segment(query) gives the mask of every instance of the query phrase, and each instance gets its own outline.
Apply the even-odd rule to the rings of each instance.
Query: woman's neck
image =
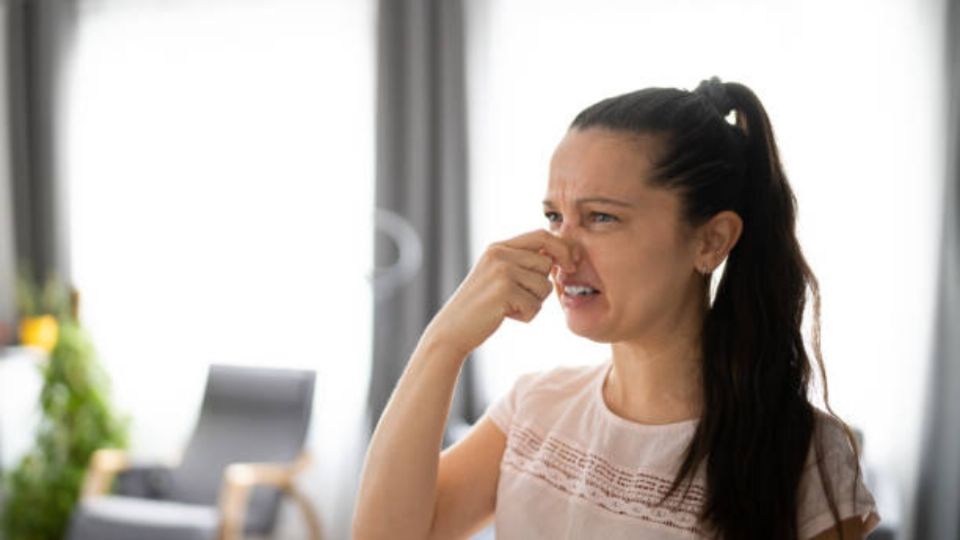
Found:
[[[700,417],[702,398],[701,347],[700,340],[703,312],[684,317],[684,322],[658,334],[631,341],[618,342],[612,345],[612,367],[604,383],[603,396],[609,408],[619,416],[639,423],[650,424],[666,424]]]

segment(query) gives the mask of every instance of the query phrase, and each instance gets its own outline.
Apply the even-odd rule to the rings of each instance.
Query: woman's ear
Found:
[[[742,232],[743,225],[742,220],[737,213],[728,210],[719,212],[699,227],[699,249],[696,257],[696,267],[701,273],[708,274],[721,264],[736,244]]]

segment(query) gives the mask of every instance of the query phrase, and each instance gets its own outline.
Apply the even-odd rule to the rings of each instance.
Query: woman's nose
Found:
[[[562,239],[568,240],[572,240],[579,235],[579,225],[570,220],[563,220],[562,222],[557,224],[553,229],[554,234]]]
[[[574,264],[579,264],[584,254],[584,248],[578,231],[574,227],[565,223],[553,230],[555,235],[567,245],[570,249],[570,253],[573,260]]]
[[[578,267],[583,257],[583,249],[582,245],[578,242],[573,242],[571,245],[571,255],[574,263]]]

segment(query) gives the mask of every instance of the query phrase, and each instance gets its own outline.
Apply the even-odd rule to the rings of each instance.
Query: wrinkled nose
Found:
[[[579,265],[583,257],[583,249],[581,243],[576,241],[572,241],[574,242],[570,242],[571,246],[571,254],[575,265]]]
[[[552,231],[554,235],[564,242],[570,249],[571,256],[575,265],[579,265],[584,255],[584,248],[577,232],[574,227],[564,224]]]

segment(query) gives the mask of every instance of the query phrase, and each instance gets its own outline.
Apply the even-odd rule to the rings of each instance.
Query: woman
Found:
[[[813,350],[822,371],[819,349],[819,297],[817,283],[803,257],[794,232],[795,200],[781,166],[768,117],[756,96],[746,86],[712,79],[692,91],[651,88],[601,101],[578,114],[552,158],[544,212],[549,227],[489,246],[464,282],[427,327],[377,427],[367,455],[354,522],[355,538],[465,538],[496,518],[497,538],[792,539],[861,538],[879,522],[872,497],[861,482],[856,445],[848,428],[833,415],[814,409],[807,396],[812,367],[800,332],[807,290],[814,299]],[[437,455],[453,389],[464,358],[497,329],[505,317],[530,322],[552,291],[560,299],[571,332],[611,346],[611,360],[601,364],[522,375],[510,392],[492,405],[464,440]],[[726,261],[711,303],[711,274]]]

